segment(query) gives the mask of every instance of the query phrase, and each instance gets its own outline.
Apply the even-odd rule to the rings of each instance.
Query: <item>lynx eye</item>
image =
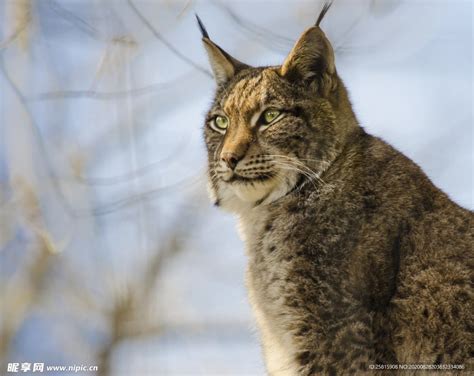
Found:
[[[219,115],[217,115],[211,122],[210,124],[213,129],[219,132],[222,132],[226,130],[229,122],[227,117]]]
[[[274,121],[282,114],[281,111],[274,109],[269,109],[265,111],[264,111],[261,121],[264,125],[268,125],[272,123]]]

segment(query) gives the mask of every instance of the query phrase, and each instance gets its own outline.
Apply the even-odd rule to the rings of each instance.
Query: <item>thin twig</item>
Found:
[[[146,85],[142,87],[134,88],[128,90],[116,91],[77,90],[61,90],[41,93],[35,96],[28,98],[28,102],[37,102],[54,100],[63,99],[67,100],[81,98],[87,98],[95,100],[112,100],[126,98],[130,96],[142,96],[165,91],[179,84],[189,76],[189,74],[185,74],[170,82],[157,83]]]
[[[176,192],[177,189],[183,190],[187,188],[194,187],[197,182],[201,181],[202,177],[201,175],[196,175],[191,177],[183,179],[177,182],[172,184],[168,184],[162,187],[157,188],[132,196],[104,205],[93,210],[93,215],[98,216],[109,214],[115,211],[120,209],[140,202],[140,200],[147,199],[152,199],[157,196],[169,192]]]
[[[27,28],[28,24],[28,22],[25,22],[17,28],[16,29],[12,34],[3,41],[0,42],[0,51],[7,48],[12,42],[20,36],[23,31]]]
[[[178,50],[159,33],[147,19],[140,11],[133,2],[132,0],[128,0],[129,5],[133,11],[137,16],[145,25],[156,38],[160,41],[171,51],[178,57],[185,62],[201,72],[209,77],[213,77],[210,71],[201,66],[197,64],[182,53]]]
[[[236,14],[228,5],[217,1],[212,2],[218,7],[224,10],[235,24],[241,28],[251,39],[256,41],[265,47],[278,53],[286,54],[293,45],[295,41],[287,37],[277,34],[269,30],[244,19]]]
[[[103,39],[96,28],[95,28],[90,24],[72,12],[66,9],[53,0],[49,0],[50,8],[64,19],[81,31],[86,34],[95,39]]]
[[[111,100],[123,98],[127,98],[129,96],[141,96],[154,93],[165,90],[170,87],[170,85],[158,83],[156,84],[152,84],[142,87],[128,90],[104,92],[93,90],[64,90],[41,93],[38,95],[30,98],[27,100],[35,102],[40,101],[46,101],[60,99],[71,99],[86,98],[98,100]]]
[[[30,121],[28,122],[38,143],[40,152],[44,158],[48,174],[50,178],[53,187],[57,193],[64,208],[67,214],[74,218],[74,212],[69,202],[66,198],[58,182],[57,176],[54,170],[46,148],[45,142],[30,110],[28,106],[26,98],[10,76],[6,68],[3,54],[0,52],[0,70],[5,78],[6,81],[22,105],[24,110]]]

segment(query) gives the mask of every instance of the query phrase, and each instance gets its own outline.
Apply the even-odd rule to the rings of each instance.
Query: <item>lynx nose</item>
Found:
[[[233,171],[238,163],[242,158],[237,155],[237,154],[230,152],[225,152],[221,154],[221,160],[226,163],[227,166]]]

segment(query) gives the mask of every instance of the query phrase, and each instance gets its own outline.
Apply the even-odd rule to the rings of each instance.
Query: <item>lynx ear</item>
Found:
[[[319,26],[319,24],[329,8],[330,4],[324,7],[315,26],[310,28],[303,33],[280,68],[280,75],[292,80],[298,80],[306,82],[317,81],[322,95],[327,96],[330,91],[334,89],[337,82],[335,75],[336,74],[334,53],[331,44]]]
[[[210,64],[214,74],[215,79],[218,85],[220,85],[226,82],[235,75],[239,71],[250,67],[232,57],[216,44],[210,40],[208,33],[199,17],[196,15],[197,21],[202,34],[202,41],[207,52]]]

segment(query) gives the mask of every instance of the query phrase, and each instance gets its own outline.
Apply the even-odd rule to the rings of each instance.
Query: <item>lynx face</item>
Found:
[[[305,32],[282,65],[276,67],[254,68],[237,61],[210,40],[201,23],[203,39],[218,86],[214,101],[206,117],[205,138],[208,154],[208,167],[210,193],[216,204],[233,211],[238,211],[248,207],[272,202],[308,181],[315,182],[334,158],[338,148],[338,131],[330,95],[337,87],[332,48],[319,27],[314,27]]]

